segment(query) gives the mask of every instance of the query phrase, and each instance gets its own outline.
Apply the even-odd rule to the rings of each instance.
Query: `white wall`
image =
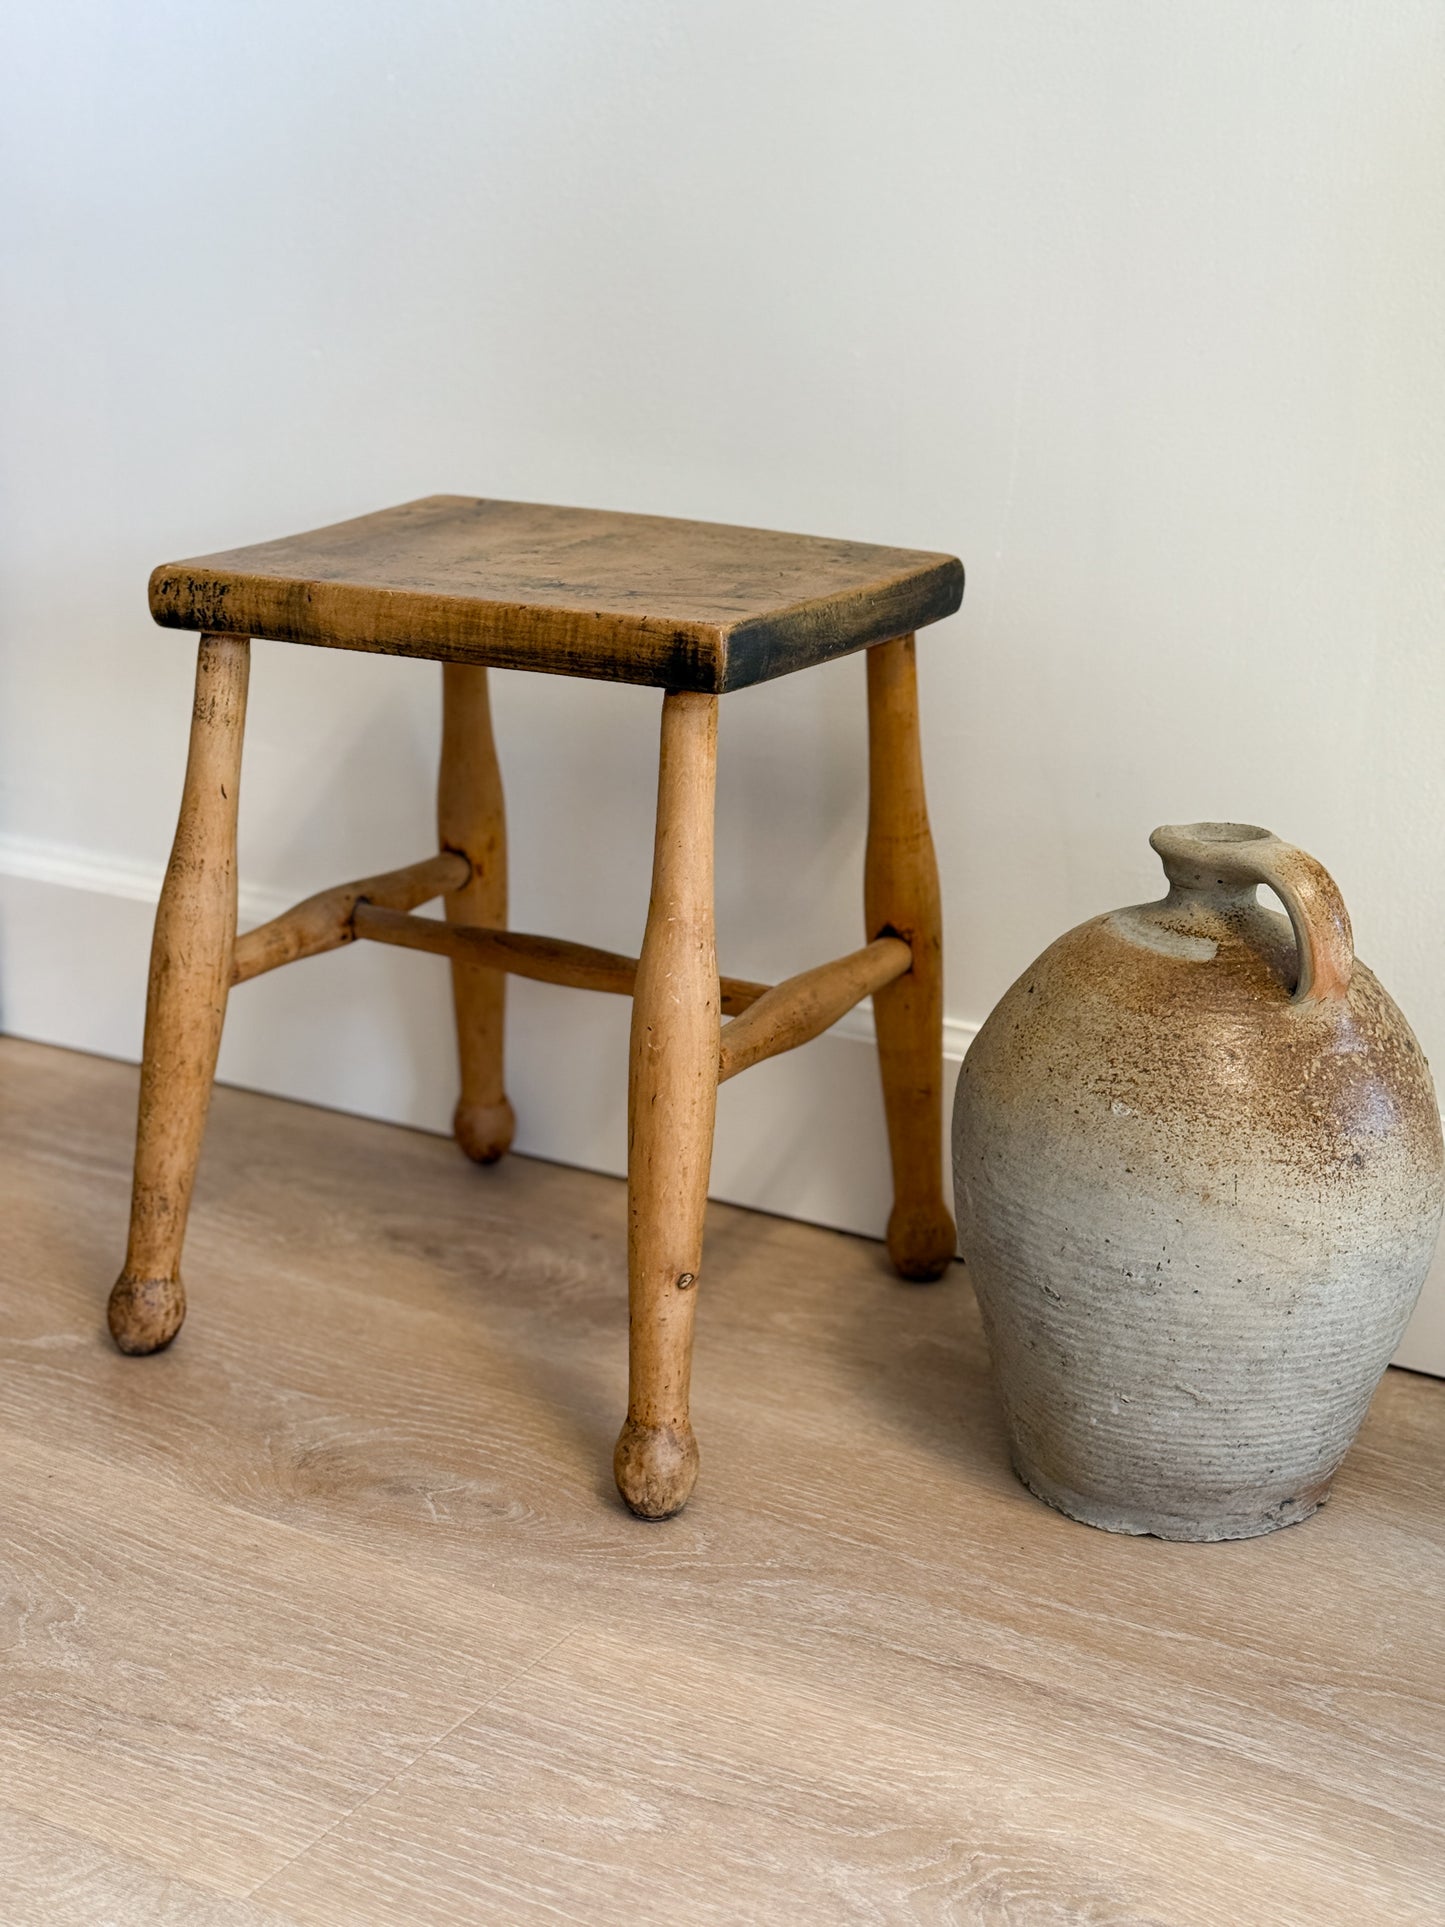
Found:
[[[1445,12],[1410,0],[1217,0],[1198,8],[1149,0],[826,0],[504,0],[49,1],[11,19],[0,86],[5,282],[0,361],[2,1020],[15,1029],[130,1054],[137,1043],[148,886],[165,855],[182,768],[191,650],[148,624],[143,584],[154,561],[301,528],[429,491],[460,490],[732,519],[960,551],[971,573],[964,613],[923,643],[932,798],[945,879],[954,1048],[1039,947],[1087,913],[1154,893],[1153,824],[1210,815],[1262,821],[1321,855],[1346,890],[1362,947],[1445,1063],[1442,532],[1445,503]],[[415,665],[258,645],[243,803],[245,872],[264,900],[420,854],[429,846],[436,675]],[[855,940],[862,827],[860,663],[735,696],[724,708],[720,912],[728,968],[777,975]],[[644,911],[656,695],[514,676],[499,693],[520,924],[632,949]],[[228,1074],[427,1123],[443,1119],[449,1087],[441,966],[343,953],[237,998]],[[764,1073],[787,1117],[764,1144],[768,1091],[726,1112],[720,1190],[875,1225],[878,1111],[863,1044],[843,1038]],[[533,1148],[619,1162],[623,1007],[529,990],[518,995],[516,1094]],[[1433,1342],[1418,1327],[1413,1356],[1445,1368],[1445,1282]]]

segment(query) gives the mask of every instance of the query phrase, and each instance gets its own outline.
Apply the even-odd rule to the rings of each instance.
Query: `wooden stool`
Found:
[[[150,579],[151,612],[160,624],[200,632],[195,702],[179,823],[158,907],[150,968],[129,1249],[109,1303],[110,1330],[122,1352],[144,1354],[168,1345],[185,1317],[180,1257],[229,989],[273,968],[365,937],[450,957],[461,1071],[454,1132],[467,1156],[487,1164],[509,1149],[515,1120],[502,1083],[505,974],[633,996],[628,1110],[630,1401],[613,1460],[619,1490],[637,1515],[664,1519],[686,1504],[699,1458],[688,1414],[691,1350],[718,1082],[817,1035],[872,993],[895,1188],[887,1248],[904,1278],[935,1279],[953,1255],[955,1232],[941,1189],[941,949],[938,881],[922,786],[913,631],[959,608],[963,568],[950,556],[667,519],[439,495],[288,539],[165,566]],[[238,938],[236,856],[238,788],[251,637],[438,659],[444,664],[438,852],[402,869],[331,888]],[[714,937],[713,826],[718,695],[863,648],[867,648],[870,796],[864,882],[866,946],[772,987],[718,976]],[[489,665],[652,685],[664,689],[652,891],[640,959],[507,929],[504,800],[489,715]],[[410,913],[440,895],[446,923]]]

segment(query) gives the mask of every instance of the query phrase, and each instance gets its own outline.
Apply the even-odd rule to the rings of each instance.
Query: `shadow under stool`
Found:
[[[637,1515],[664,1519],[686,1504],[699,1458],[688,1414],[691,1352],[718,1082],[815,1036],[872,994],[895,1188],[887,1248],[904,1278],[935,1279],[953,1256],[955,1231],[942,1192],[941,941],[937,871],[924,803],[913,632],[959,608],[963,568],[946,555],[644,516],[437,495],[298,536],[159,567],[149,585],[155,621],[200,634],[189,756],[176,835],[157,912],[149,980],[127,1260],[109,1299],[110,1332],[124,1353],[154,1353],[174,1339],[185,1313],[180,1256],[230,987],[284,964],[362,939],[439,952],[451,960],[461,1074],[454,1135],[469,1158],[488,1164],[508,1151],[515,1121],[502,1081],[505,975],[633,996],[628,1103],[630,1395],[613,1463],[620,1492]],[[251,637],[441,660],[444,686],[436,852],[404,868],[334,887],[238,937],[235,831]],[[718,976],[714,934],[713,835],[718,696],[865,648],[868,652],[869,785],[864,948],[772,987]],[[504,803],[489,711],[488,668],[515,668],[661,687],[661,741],[651,898],[639,959],[508,929]],[[441,896],[446,922],[411,913]]]

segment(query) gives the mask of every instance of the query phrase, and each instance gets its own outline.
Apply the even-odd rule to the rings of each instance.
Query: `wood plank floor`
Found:
[[[1068,1522],[1032,1500],[1009,1474],[972,1298],[961,1270],[935,1288],[898,1285],[873,1244],[720,1206],[711,1211],[695,1395],[703,1477],[683,1518],[645,1527],[619,1508],[608,1465],[625,1386],[624,1191],[613,1180],[519,1159],[479,1171],[443,1140],[233,1091],[218,1092],[186,1261],[192,1316],[171,1352],[126,1361],[104,1339],[102,1306],[123,1245],[136,1073],[125,1066],[0,1039],[0,1919],[6,1926],[449,1927],[459,1923],[1152,1923],[1154,1927],[1374,1927],[1445,1919],[1445,1384],[1391,1372],[1328,1508],[1300,1528],[1238,1545],[1193,1547],[1111,1537]]]

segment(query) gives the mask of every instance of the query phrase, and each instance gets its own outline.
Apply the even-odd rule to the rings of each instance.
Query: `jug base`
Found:
[[[1149,1507],[1105,1500],[1080,1494],[1044,1478],[1014,1461],[1014,1471],[1024,1485],[1050,1507],[1076,1521],[1112,1533],[1181,1542],[1213,1543],[1253,1538],[1302,1522],[1321,1508],[1328,1495],[1327,1489],[1318,1489],[1278,1502],[1264,1510],[1195,1516],[1184,1513],[1159,1512]]]

